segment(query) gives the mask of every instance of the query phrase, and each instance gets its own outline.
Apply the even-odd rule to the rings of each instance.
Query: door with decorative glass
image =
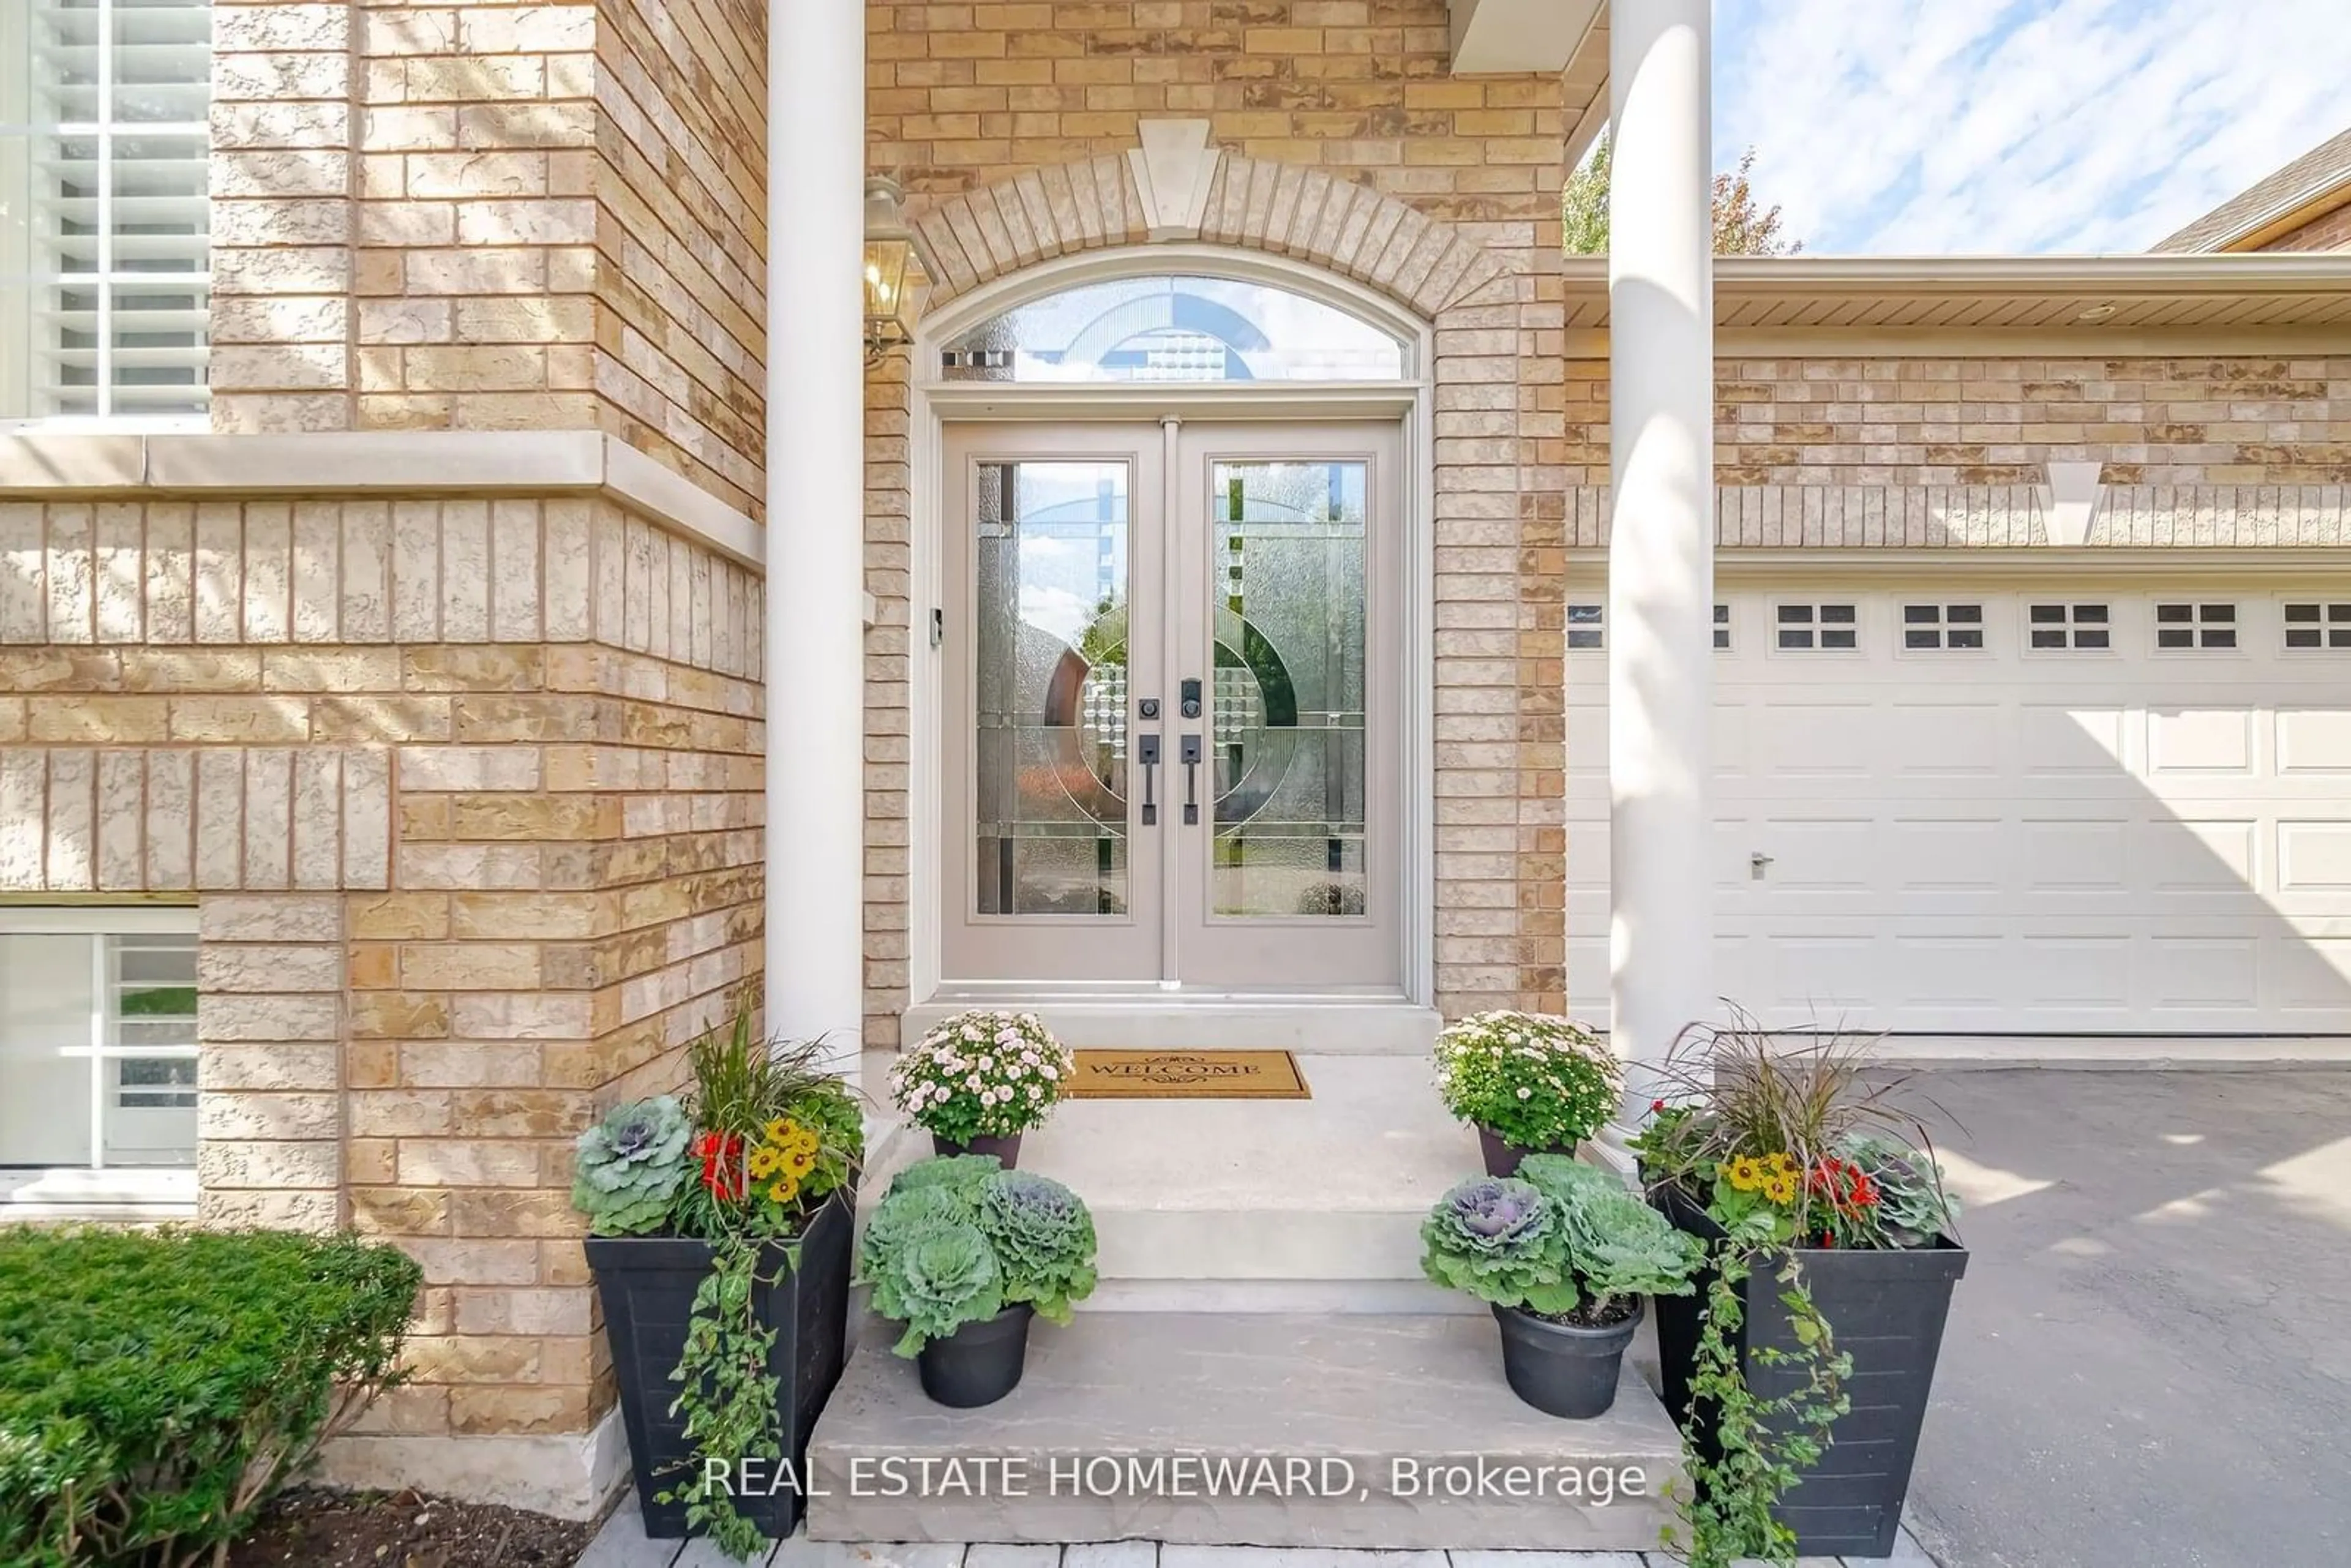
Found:
[[[1397,430],[1385,425],[1188,424],[951,425],[946,446],[949,499],[942,641],[945,666],[943,978],[954,980],[1154,982],[1217,990],[1379,990],[1401,984],[1403,622]]]

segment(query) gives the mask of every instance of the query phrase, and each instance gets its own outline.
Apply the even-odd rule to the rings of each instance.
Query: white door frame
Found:
[[[1122,247],[1048,260],[982,287],[923,317],[911,349],[909,384],[908,831],[909,1007],[935,998],[941,979],[941,876],[943,662],[930,640],[931,610],[943,604],[944,426],[952,421],[1396,420],[1403,434],[1403,517],[1405,629],[1403,966],[1405,1001],[1425,1008],[1435,1006],[1435,883],[1433,328],[1371,290],[1305,263],[1254,251],[1186,242]],[[942,382],[934,369],[942,345],[976,324],[1025,300],[1089,283],[1170,273],[1255,281],[1311,297],[1382,326],[1409,345],[1411,377],[1385,383],[1151,384],[1028,384]]]

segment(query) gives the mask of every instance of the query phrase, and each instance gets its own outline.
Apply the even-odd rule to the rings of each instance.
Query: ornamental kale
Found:
[[[1064,1325],[1071,1320],[1071,1304],[1091,1293],[1095,1283],[1095,1230],[1084,1203],[1065,1186],[1041,1176],[1014,1169],[987,1176],[978,1186],[977,1226],[992,1246],[1003,1275],[1007,1302],[1029,1301],[1047,1319]]]
[[[689,1172],[684,1152],[693,1128],[680,1103],[674,1096],[664,1095],[619,1106],[578,1138],[571,1202],[590,1218],[592,1233],[609,1236],[643,1234],[661,1228]]]
[[[1000,1159],[991,1155],[967,1154],[958,1155],[925,1157],[906,1167],[894,1176],[884,1198],[929,1186],[939,1186],[974,1189],[987,1177],[1003,1169]]]
[[[907,1233],[879,1260],[879,1268],[870,1276],[874,1311],[906,1326],[894,1349],[897,1355],[913,1357],[931,1340],[946,1337],[967,1324],[993,1318],[1005,1307],[1002,1273],[987,1240],[976,1226],[967,1222],[935,1220]]]
[[[1573,1283],[1565,1273],[1558,1214],[1538,1188],[1526,1181],[1479,1176],[1455,1186],[1436,1206],[1423,1225],[1424,1269],[1430,1280],[1498,1305],[1554,1315],[1573,1311],[1580,1300]]]
[[[1565,1264],[1577,1287],[1600,1307],[1614,1297],[1689,1293],[1705,1249],[1702,1241],[1681,1232],[1607,1172],[1558,1155],[1531,1155],[1521,1162],[1520,1174],[1559,1212]]]

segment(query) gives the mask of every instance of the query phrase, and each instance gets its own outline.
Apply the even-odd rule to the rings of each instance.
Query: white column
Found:
[[[1712,308],[1708,0],[1614,0],[1609,27],[1614,157],[1610,200],[1612,534],[1606,615],[1611,801],[1611,968],[1614,1046],[1628,1062],[1627,1112],[1645,1112],[1655,1083],[1650,1071],[1686,1024],[1713,1015],[1708,783],[1712,695]]]
[[[766,1013],[768,1030],[792,1039],[831,1038],[840,1071],[855,1074],[862,1027],[863,580],[862,329],[865,7],[854,0],[769,0],[768,169],[766,714]]]

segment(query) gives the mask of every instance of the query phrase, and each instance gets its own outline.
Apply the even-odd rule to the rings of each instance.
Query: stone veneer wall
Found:
[[[319,0],[220,0],[214,8],[213,424],[224,433],[371,429],[601,429],[648,453],[740,510],[757,515],[761,491],[764,108],[758,96],[765,19],[753,0],[546,0],[531,4],[348,5]]]
[[[2099,461],[2109,485],[2329,485],[2351,480],[2351,358],[1942,358],[1756,357],[1718,361],[1717,481],[1734,486],[2002,486],[2043,484],[2048,461]],[[1568,484],[1593,486],[1608,483],[1607,361],[1578,359],[1566,364]]]
[[[0,503],[0,893],[183,894],[199,908],[201,1214],[208,1222],[335,1226],[395,1238],[424,1262],[427,1282],[411,1355],[420,1376],[371,1413],[371,1431],[402,1435],[578,1433],[611,1405],[605,1354],[568,1198],[571,1140],[603,1104],[674,1079],[677,1046],[721,1011],[755,962],[760,910],[761,585],[754,575],[599,497]]]
[[[1562,1004],[1563,605],[1560,575],[1566,477],[1557,197],[1564,175],[1562,88],[1557,77],[1452,78],[1445,0],[1035,0],[1026,3],[869,6],[868,160],[905,184],[941,300],[1055,255],[1146,240],[1126,155],[1144,118],[1203,118],[1228,154],[1201,239],[1297,256],[1366,282],[1436,319],[1437,330],[1438,986],[1447,1008]],[[867,1040],[893,1045],[908,984],[906,768],[909,635],[905,366],[901,355],[868,382],[868,563],[878,622],[869,641]]]

